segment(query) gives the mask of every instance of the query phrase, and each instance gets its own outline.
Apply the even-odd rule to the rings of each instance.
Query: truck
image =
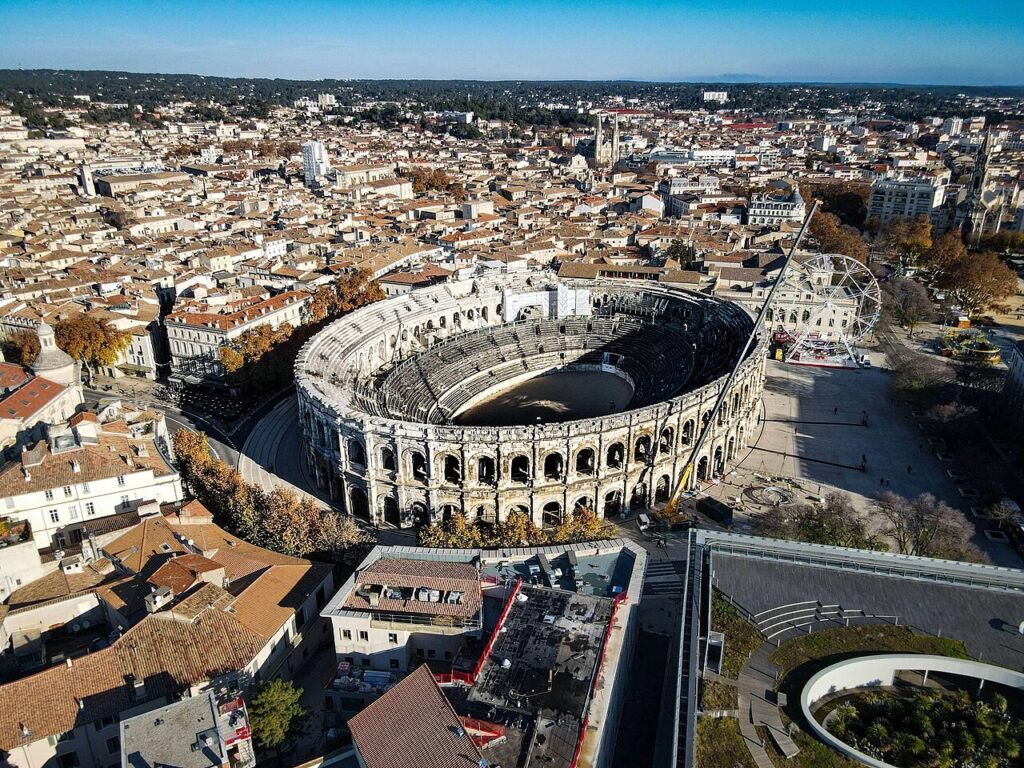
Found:
[[[697,500],[697,510],[721,525],[725,527],[731,527],[733,524],[733,515],[734,511],[731,506],[717,499],[710,497],[703,497]]]

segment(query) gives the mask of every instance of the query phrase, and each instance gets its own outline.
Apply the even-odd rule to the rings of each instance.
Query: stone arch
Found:
[[[442,477],[445,483],[458,484],[462,482],[462,471],[461,460],[457,455],[450,454],[445,454],[441,457]]]
[[[709,478],[709,459],[707,455],[703,455],[700,459],[697,464],[696,476],[699,481],[707,481]]]
[[[631,492],[630,501],[630,506],[631,510],[637,510],[649,507],[649,491],[646,483],[642,481],[636,484]]]
[[[651,437],[647,434],[642,434],[635,440],[633,454],[634,461],[641,462],[646,462],[651,456]]]
[[[488,455],[484,455],[477,458],[477,479],[481,484],[488,485],[492,485],[496,483],[497,478],[494,458]]]
[[[553,500],[544,504],[542,508],[542,527],[554,527],[560,524],[563,520],[563,512],[561,503]]]
[[[429,514],[426,505],[421,502],[415,502],[409,505],[409,512],[413,522],[416,525],[425,525],[429,523]]]
[[[528,483],[530,480],[530,458],[522,453],[512,458],[510,464],[510,478],[513,483]]]
[[[624,445],[620,442],[616,441],[610,445],[606,452],[605,463],[608,468],[617,469],[622,467],[624,462],[625,452]]]
[[[380,449],[381,466],[385,471],[392,472],[397,471],[397,465],[394,452],[390,447],[385,446]]]
[[[588,496],[582,496],[573,501],[573,512],[578,513],[584,509],[589,509],[594,512],[594,503],[592,498]]]
[[[545,479],[552,480],[559,480],[563,479],[565,474],[564,457],[560,452],[555,451],[548,454],[544,457],[543,470],[543,475]]]
[[[726,450],[726,460],[732,462],[735,458],[737,444],[736,435],[731,435],[728,439]]]
[[[671,427],[665,427],[661,432],[659,440],[658,453],[661,454],[670,454],[674,447],[674,429]]]
[[[724,475],[724,455],[723,446],[719,445],[715,449],[713,456],[713,472],[715,476],[720,476]]]
[[[419,482],[426,482],[429,476],[428,469],[428,464],[423,453],[419,451],[412,451],[408,454],[409,466],[413,479]]]
[[[619,489],[614,489],[606,493],[604,498],[603,515],[607,518],[614,517],[620,514],[622,510],[622,491]]]
[[[366,456],[365,449],[361,441],[357,439],[350,439],[348,442],[348,458],[351,463],[363,466],[366,466]]]
[[[461,511],[458,505],[450,502],[446,502],[440,506],[440,516],[442,520],[446,522],[449,521],[461,513]]]
[[[382,519],[387,523],[397,527],[401,525],[398,501],[392,496],[382,496],[380,507]]]
[[[671,481],[669,475],[665,474],[658,479],[655,490],[655,503],[665,503],[669,501],[671,490]]]
[[[575,470],[578,474],[589,475],[593,475],[596,467],[596,458],[594,449],[590,447],[584,447],[577,451],[575,459]]]
[[[370,520],[370,511],[369,504],[366,492],[362,487],[354,486],[350,488],[349,497],[349,511],[352,516],[365,520]]]
[[[683,425],[681,439],[682,444],[688,445],[693,441],[695,434],[695,423],[694,419],[688,419]]]

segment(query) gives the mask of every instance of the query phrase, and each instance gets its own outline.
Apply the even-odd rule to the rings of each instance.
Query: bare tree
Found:
[[[979,562],[987,559],[981,551],[970,542],[972,532],[970,524],[962,513],[939,501],[932,494],[922,494],[911,500],[890,492],[885,492],[872,502],[873,510],[887,522],[885,533],[892,539],[900,553],[920,556],[964,560]]]
[[[911,337],[916,325],[930,318],[933,308],[926,289],[918,283],[909,279],[896,279],[887,284],[883,297],[885,307],[889,315],[902,327],[908,328]]]

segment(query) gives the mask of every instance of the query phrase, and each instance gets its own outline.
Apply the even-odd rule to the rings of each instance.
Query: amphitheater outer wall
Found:
[[[458,513],[494,524],[515,511],[526,511],[538,525],[552,524],[576,506],[587,506],[604,516],[666,500],[682,472],[702,420],[708,417],[727,376],[727,370],[709,383],[657,404],[605,416],[564,423],[506,427],[465,427],[400,420],[369,412],[352,382],[368,377],[391,359],[403,358],[451,335],[503,323],[503,289],[509,288],[507,279],[501,283],[466,281],[422,290],[363,308],[337,321],[308,342],[296,361],[296,386],[307,460],[318,484],[346,511],[378,525],[385,522],[404,526]],[[762,336],[740,367],[729,396],[706,441],[689,484],[691,488],[727,471],[750,441],[758,421],[763,386],[767,339]],[[732,322],[754,323],[740,306],[703,295],[650,283],[560,281],[588,289],[595,304],[616,295],[645,294],[690,304],[697,311],[731,313]],[[512,289],[531,290],[539,283],[554,283],[552,276],[527,275],[530,285],[512,285]],[[559,453],[561,472],[553,477],[545,473],[546,458]],[[513,460],[526,458],[526,475],[521,472],[514,477]],[[480,478],[481,460],[490,460],[494,474]],[[446,470],[454,465],[458,467],[458,480],[446,479]],[[593,451],[593,462],[576,462],[587,449]],[[638,453],[645,437],[650,450]],[[612,460],[621,446],[621,463]]]

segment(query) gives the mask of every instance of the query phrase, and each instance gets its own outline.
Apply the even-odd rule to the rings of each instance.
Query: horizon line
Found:
[[[634,77],[590,78],[521,78],[513,77],[491,78],[447,77],[357,77],[326,76],[309,78],[256,75],[225,75],[196,72],[169,72],[67,67],[8,67],[0,67],[0,72],[71,72],[166,76],[186,76],[232,80],[247,80],[284,81],[313,83],[326,81],[349,82],[399,82],[540,83],[626,83],[660,85],[688,84],[693,85],[757,85],[780,86],[792,85],[811,86],[859,86],[905,88],[936,88],[1005,89],[1024,88],[1024,82],[1013,84],[919,83],[891,81],[853,80],[803,80],[751,74],[731,75],[727,73],[704,79],[693,76],[685,76],[678,79],[665,79]]]

